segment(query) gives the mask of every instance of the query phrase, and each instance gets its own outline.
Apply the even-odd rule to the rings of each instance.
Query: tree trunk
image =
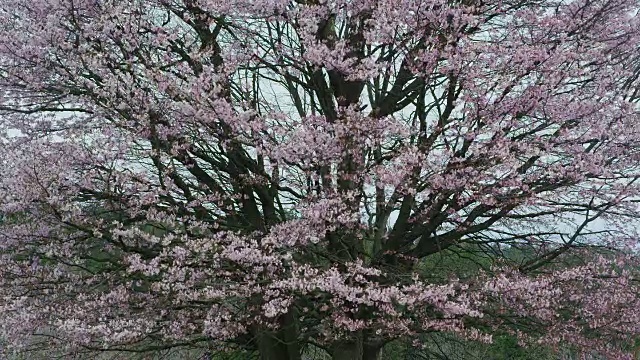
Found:
[[[332,360],[362,360],[364,352],[362,346],[362,340],[355,340],[357,341],[344,342],[340,342],[334,345],[332,351]]]
[[[301,356],[300,345],[297,338],[298,332],[295,310],[293,310],[282,317],[281,327],[277,332],[265,331],[260,332],[257,337],[258,343],[258,349],[260,356],[260,360],[301,360]]]
[[[361,333],[355,340],[339,342],[332,346],[332,360],[380,360],[381,345],[366,342]]]
[[[380,345],[376,344],[364,344],[363,349],[363,360],[380,360],[381,349],[382,349]]]

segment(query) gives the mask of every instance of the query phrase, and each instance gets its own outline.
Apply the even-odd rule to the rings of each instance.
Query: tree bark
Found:
[[[276,332],[261,331],[257,336],[258,344],[258,349],[260,356],[260,360],[301,360],[301,351],[297,336],[298,332],[296,315],[293,309],[282,317],[282,327]]]
[[[285,345],[283,341],[275,336],[275,334],[265,332],[258,335],[258,348],[260,356],[260,360],[290,360],[289,354]]]
[[[363,360],[380,360],[381,348],[381,346],[376,344],[364,344],[363,347]]]
[[[332,360],[379,360],[380,358],[381,346],[377,344],[373,344],[366,342],[361,333],[355,340],[339,342],[332,346]]]
[[[364,352],[362,346],[362,342],[359,338],[358,340],[347,342],[340,342],[334,345],[332,351],[332,360],[362,360]]]

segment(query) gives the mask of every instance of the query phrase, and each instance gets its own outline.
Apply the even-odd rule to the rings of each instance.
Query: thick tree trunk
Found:
[[[283,339],[278,339],[276,334],[264,332],[258,336],[258,348],[260,355],[260,360],[292,360]]]
[[[381,345],[376,344],[372,344],[365,341],[361,335],[358,338],[352,341],[335,343],[332,347],[332,360],[380,360]]]
[[[258,343],[258,349],[260,356],[260,360],[301,360],[301,353],[297,335],[298,335],[297,320],[293,310],[283,316],[281,327],[277,332],[270,332],[264,331],[259,333],[257,337]]]
[[[362,342],[358,340],[359,341],[345,342],[341,342],[334,345],[332,351],[332,360],[362,360],[363,355],[364,351],[363,352]]]
[[[377,345],[378,344],[372,345],[364,344],[363,349],[363,360],[380,360],[381,348],[381,346]]]

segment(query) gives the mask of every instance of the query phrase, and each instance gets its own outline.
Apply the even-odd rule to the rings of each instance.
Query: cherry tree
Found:
[[[30,351],[36,336],[67,352],[121,350],[143,352],[182,347],[210,349],[243,348],[267,360],[299,360],[309,346],[321,348],[335,360],[377,360],[385,345],[395,339],[419,340],[431,334],[449,333],[466,340],[490,342],[494,333],[514,333],[521,342],[560,347],[569,344],[619,359],[632,354],[633,337],[640,335],[635,220],[638,214],[640,122],[637,105],[640,70],[640,3],[632,0],[225,0],[0,0],[0,212],[0,337],[9,345],[5,351]],[[477,271],[438,271],[438,255],[466,253],[480,251],[488,262]],[[504,255],[522,248],[521,257]]]

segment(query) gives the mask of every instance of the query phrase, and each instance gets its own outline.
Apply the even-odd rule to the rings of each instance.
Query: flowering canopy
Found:
[[[640,332],[633,252],[637,238],[630,223],[637,215],[640,126],[637,106],[640,69],[640,4],[634,0],[116,0],[0,0],[0,164],[0,212],[0,335],[16,349],[30,348],[33,334],[47,336],[48,344],[73,349],[129,349],[141,351],[182,346],[245,346],[257,350],[263,359],[298,359],[307,344],[322,346],[336,359],[375,359],[386,341],[445,331],[469,339],[490,341],[492,332],[517,333],[523,342],[536,341],[554,346],[570,343],[620,358],[629,354],[630,339]],[[474,273],[431,274],[420,271],[442,253],[464,249],[485,252],[492,265]],[[530,249],[516,259],[503,255],[508,247]]]

